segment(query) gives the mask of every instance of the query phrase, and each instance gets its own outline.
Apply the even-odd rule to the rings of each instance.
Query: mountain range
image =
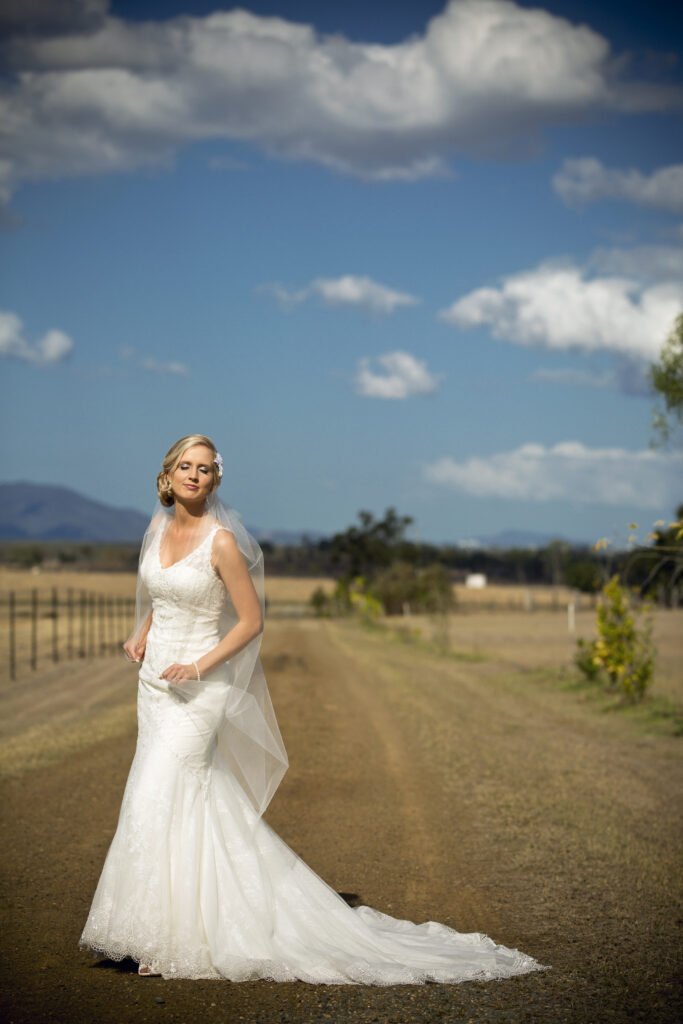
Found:
[[[569,540],[565,538],[560,538],[557,534],[515,529],[506,529],[495,534],[489,535],[481,535],[474,538],[460,541],[455,545],[464,549],[474,550],[481,549],[487,550],[498,549],[536,549],[545,547],[553,541],[560,539],[565,540],[572,545],[581,547],[588,546],[588,542],[580,540]]]
[[[106,543],[140,542],[150,517],[135,509],[114,507],[88,498],[69,488],[25,482],[0,483],[0,540],[64,540]],[[457,542],[457,546],[467,549],[537,548],[545,546],[558,535],[508,529],[493,535],[482,536]],[[286,544],[297,545],[305,538],[315,543],[326,535],[317,531],[265,530],[248,526],[249,530],[260,543]]]
[[[25,482],[0,483],[0,540],[65,540],[107,543],[139,543],[149,522],[149,516],[135,509],[114,507],[88,498],[69,488]],[[265,530],[247,527],[260,543],[267,541],[276,544],[299,544],[304,536],[316,542],[323,534],[313,531]]]
[[[137,510],[113,507],[86,497],[68,488],[24,482],[0,483],[0,540],[77,540],[97,542],[137,542],[141,539],[149,519]]]

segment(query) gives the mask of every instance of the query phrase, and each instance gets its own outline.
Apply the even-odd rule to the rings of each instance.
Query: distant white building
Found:
[[[485,574],[481,573],[472,573],[467,575],[465,582],[465,586],[472,589],[482,589],[486,587],[487,583],[487,578]]]

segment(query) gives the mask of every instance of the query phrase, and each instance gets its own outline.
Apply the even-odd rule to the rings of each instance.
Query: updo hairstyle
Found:
[[[210,449],[215,457],[217,450],[215,445],[211,439],[203,435],[196,434],[185,436],[174,443],[165,455],[162,464],[162,468],[157,477],[157,491],[161,504],[166,507],[171,507],[174,503],[174,497],[169,477],[181,461],[183,455],[188,448],[198,445],[205,446]],[[213,474],[213,485],[211,491],[215,490],[220,481],[218,465],[213,460],[212,464]]]

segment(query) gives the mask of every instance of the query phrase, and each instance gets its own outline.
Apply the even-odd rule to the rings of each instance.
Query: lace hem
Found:
[[[458,972],[449,968],[420,970],[408,968],[401,964],[376,966],[361,961],[347,965],[343,973],[326,964],[311,965],[311,970],[293,970],[285,964],[267,960],[232,957],[219,970],[210,964],[208,948],[197,951],[198,955],[191,958],[165,955],[140,946],[133,942],[106,944],[81,939],[79,947],[117,962],[127,958],[146,965],[166,980],[222,980],[236,983],[261,980],[283,983],[300,981],[312,984],[359,985],[382,987],[397,985],[421,985],[429,983],[454,984],[470,981],[487,981],[502,980],[521,974],[552,969],[517,950],[508,950],[514,957],[511,963],[497,968],[483,968]]]

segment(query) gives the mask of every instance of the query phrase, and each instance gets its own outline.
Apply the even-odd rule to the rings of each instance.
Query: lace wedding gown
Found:
[[[211,564],[212,539],[220,525],[216,525],[197,548],[185,558],[164,569],[159,559],[160,530],[140,568],[153,601],[153,617],[139,678],[137,747],[125,791],[117,827],[79,944],[114,960],[130,957],[168,978],[293,981],[297,979],[312,983],[391,985],[503,978],[543,968],[533,957],[497,944],[482,933],[463,934],[435,922],[419,924],[398,920],[365,906],[352,908],[289,848],[255,811],[218,751],[211,720],[222,713],[224,689],[209,676],[197,699],[203,701],[203,715],[189,718],[186,703],[158,676],[172,662],[189,663],[219,643],[217,624],[226,589]]]

